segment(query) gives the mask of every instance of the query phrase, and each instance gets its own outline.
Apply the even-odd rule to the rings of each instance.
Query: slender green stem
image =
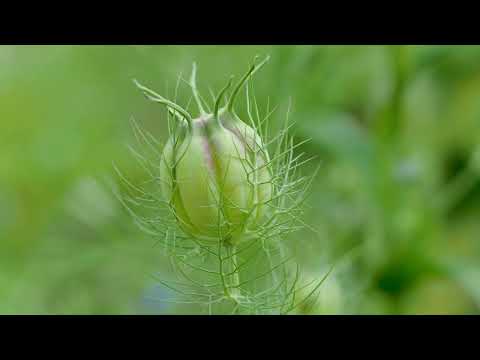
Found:
[[[164,105],[168,108],[171,113],[180,119],[184,119],[189,127],[191,127],[192,119],[191,115],[187,111],[177,104],[163,97],[152,90],[139,83],[135,78],[133,81],[137,87],[141,90],[147,98],[153,101],[160,103]]]
[[[197,67],[195,62],[194,61],[192,68],[192,73],[190,79],[190,83],[195,101],[202,116],[207,114],[203,107],[197,87],[196,82],[196,77]]]
[[[227,108],[229,112],[232,112],[233,108],[234,102],[238,93],[243,86],[249,78],[265,64],[269,61],[270,57],[268,55],[262,62],[257,65],[253,64],[248,71],[240,80],[235,87],[230,98],[228,102]]]
[[[220,108],[220,101],[221,103],[223,97],[226,92],[230,87],[231,86],[233,77],[232,76],[226,86],[222,89],[216,99],[214,109],[214,118],[217,123],[217,124],[221,126],[223,124],[221,124],[218,116]]]
[[[227,244],[225,245],[227,256],[230,259],[226,262],[229,264],[227,273],[229,273],[228,280],[228,291],[229,297],[233,299],[236,303],[239,298],[240,298],[241,294],[241,290],[239,286],[240,284],[240,277],[239,272],[237,268],[237,264],[236,245]]]

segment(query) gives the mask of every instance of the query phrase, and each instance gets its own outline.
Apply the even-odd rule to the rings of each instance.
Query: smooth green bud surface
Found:
[[[211,114],[192,120],[192,131],[181,141],[169,140],[164,149],[161,164],[161,181],[163,194],[170,203],[181,227],[186,233],[199,239],[217,242],[221,239],[234,243],[239,241],[245,233],[260,226],[266,215],[268,205],[264,204],[272,197],[272,180],[268,164],[269,158],[260,138],[253,129],[234,116],[224,112],[217,122]]]

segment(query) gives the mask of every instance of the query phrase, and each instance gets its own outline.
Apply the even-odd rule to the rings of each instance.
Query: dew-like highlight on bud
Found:
[[[172,266],[172,274],[156,278],[159,283],[175,291],[178,297],[161,300],[174,302],[180,311],[192,312],[195,305],[205,313],[266,314],[285,314],[300,306],[296,294],[302,287],[298,269],[286,243],[290,239],[289,235],[304,226],[302,219],[303,206],[314,174],[307,176],[301,175],[301,167],[310,160],[296,150],[303,143],[295,143],[288,133],[292,125],[287,111],[283,127],[277,134],[265,135],[274,111],[267,107],[262,113],[254,94],[252,76],[269,61],[269,57],[251,67],[233,86],[231,78],[218,95],[211,107],[201,96],[196,85],[197,67],[195,63],[188,83],[198,110],[198,114],[192,114],[177,103],[162,96],[134,79],[135,84],[146,98],[165,107],[169,130],[168,139],[163,145],[132,119],[132,128],[140,149],[132,149],[132,153],[145,172],[146,180],[140,184],[132,183],[117,169],[122,189],[119,193],[119,199],[141,229],[155,238],[155,246],[161,245]],[[235,112],[235,102],[241,90],[245,91],[247,114],[243,119]],[[319,287],[315,285],[310,297]]]

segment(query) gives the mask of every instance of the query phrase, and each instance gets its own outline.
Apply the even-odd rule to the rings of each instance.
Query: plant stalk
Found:
[[[227,264],[228,264],[227,269],[227,280],[228,296],[237,303],[241,295],[241,290],[239,287],[240,282],[240,278],[239,271],[236,269],[238,265],[237,263],[236,246],[228,243],[225,245],[228,259]]]

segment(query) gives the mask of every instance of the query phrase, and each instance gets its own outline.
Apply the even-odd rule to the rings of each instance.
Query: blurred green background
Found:
[[[179,73],[188,78],[193,60],[197,62],[199,90],[208,97],[210,88],[217,93],[231,74],[242,75],[255,55],[271,55],[271,62],[256,76],[255,85],[259,102],[280,105],[273,121],[282,121],[290,98],[296,139],[312,138],[301,150],[318,157],[322,165],[309,199],[306,220],[313,228],[296,233],[293,250],[305,276],[319,279],[333,263],[334,271],[321,288],[316,313],[377,314],[480,313],[480,46],[0,46],[0,313],[71,314],[175,313],[169,305],[147,300],[165,294],[150,275],[167,269],[168,263],[160,247],[138,229],[112,193],[113,162],[134,180],[142,174],[126,147],[135,140],[128,120],[133,117],[162,141],[167,137],[163,108],[145,100],[130,80],[136,78],[163,95],[172,97]],[[185,104],[191,96],[187,86],[179,87],[179,104]]]

